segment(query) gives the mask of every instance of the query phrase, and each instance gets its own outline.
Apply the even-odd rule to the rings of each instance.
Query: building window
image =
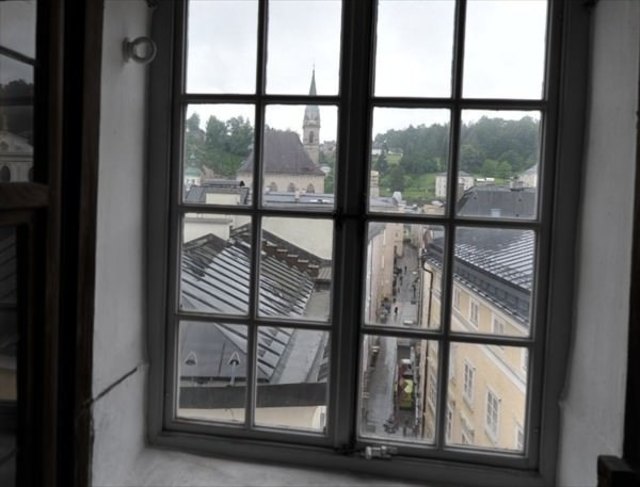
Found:
[[[520,424],[516,424],[515,431],[515,435],[514,446],[517,451],[523,451],[524,449],[524,431],[521,425]]]
[[[463,397],[469,406],[473,408],[474,389],[475,375],[475,369],[469,362],[465,360],[464,367]]]
[[[469,322],[473,324],[474,326],[478,327],[479,323],[479,306],[478,302],[472,299],[470,300],[469,309]]]
[[[496,394],[493,391],[489,390],[487,391],[486,402],[485,429],[493,442],[497,441],[499,427],[500,413],[500,400]]]
[[[446,431],[445,436],[447,441],[451,443],[452,437],[453,425],[454,409],[451,403],[447,403],[446,424]]]
[[[154,97],[173,90],[170,113],[156,113],[165,103],[151,103],[152,117],[151,160],[166,160],[172,169],[153,172],[149,193],[154,213],[150,232],[162,245],[149,250],[150,296],[163,306],[150,306],[151,346],[154,362],[151,384],[152,431],[206,435],[210,451],[227,452],[226,438],[248,441],[266,457],[277,459],[271,441],[302,458],[301,444],[350,454],[391,441],[398,446],[393,463],[400,474],[406,457],[464,462],[530,470],[539,467],[538,435],[530,435],[527,457],[513,450],[511,438],[490,448],[474,443],[474,431],[490,418],[471,414],[475,387],[497,377],[517,389],[524,432],[541,427],[545,344],[555,332],[545,323],[547,290],[555,161],[559,67],[544,55],[559,52],[558,21],[564,2],[510,2],[496,11],[489,2],[297,2],[289,1],[205,2],[160,2],[154,16],[158,33],[177,29],[173,36],[158,36],[159,56],[151,67]],[[519,80],[507,83],[511,64],[501,62],[503,39],[490,45],[482,33],[508,27],[534,54],[517,56]],[[415,47],[437,50],[443,66],[425,66],[421,50],[410,63],[399,63],[394,41],[398,27],[416,21],[421,29],[403,29],[403,35],[419,31],[434,38],[406,40],[407,54]],[[522,376],[491,353],[498,346],[531,356],[532,369]],[[546,178],[530,188],[509,188],[507,181],[536,166]],[[450,422],[466,408],[461,440],[471,448],[449,448]],[[313,58],[288,66],[292,44],[327,61],[322,67],[312,71]],[[480,324],[481,306],[504,310],[504,323]],[[189,167],[202,173],[201,185],[186,188],[181,184]],[[291,39],[291,21],[299,21],[310,33],[302,39]],[[505,337],[512,315],[523,333]],[[457,360],[464,367],[462,385],[454,383]],[[221,35],[230,24],[243,40]],[[468,323],[455,312],[468,302]]]
[[[498,335],[505,335],[505,328],[506,326],[504,320],[499,317],[495,315],[493,316],[492,325],[492,330],[493,334]]]
[[[453,293],[453,307],[458,310],[460,309],[461,293],[461,292],[458,286],[454,284]]]

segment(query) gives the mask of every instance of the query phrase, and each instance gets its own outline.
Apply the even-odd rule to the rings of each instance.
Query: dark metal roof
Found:
[[[531,218],[535,217],[536,204],[536,188],[524,188],[512,189],[507,187],[497,186],[475,186],[466,191],[458,203],[458,214],[461,216],[490,216],[506,218]]]
[[[244,205],[248,204],[249,200],[249,188],[240,184],[240,181],[223,181],[228,184],[223,184],[218,180],[204,180],[201,185],[195,185],[190,187],[185,194],[185,202],[190,203],[202,204],[206,203],[207,194],[238,194],[240,199],[239,204]]]
[[[325,176],[324,172],[312,161],[299,138],[297,133],[290,131],[284,131],[266,128],[264,132],[263,143],[263,170],[265,174],[311,175],[318,176]],[[253,173],[254,152],[252,151],[248,158],[246,159],[238,170],[238,173]]]
[[[534,273],[535,236],[533,231],[525,230],[485,228],[459,228],[456,233],[455,249],[454,278],[462,282],[526,324],[528,323],[530,302]],[[439,236],[429,243],[425,257],[432,265],[440,267],[442,262],[444,238]]]
[[[247,224],[232,231],[228,241],[211,234],[186,243],[183,252],[181,286],[181,305],[183,309],[223,313],[242,313],[248,311],[250,259],[250,230]],[[303,316],[315,292],[319,266],[326,267],[326,261],[268,232],[263,232],[263,237],[259,287],[259,311],[264,316],[277,316],[294,317]],[[180,344],[182,362],[180,374],[183,379],[196,378],[211,380],[230,380],[232,373],[237,380],[245,380],[246,374],[244,366],[233,369],[229,361],[236,352],[242,364],[246,364],[247,326],[218,323],[183,322]],[[273,382],[282,371],[284,364],[282,360],[288,348],[292,347],[292,336],[296,333],[281,327],[260,327],[257,337],[258,357],[258,381]],[[296,346],[306,346],[302,337]],[[327,294],[326,290],[318,292]]]

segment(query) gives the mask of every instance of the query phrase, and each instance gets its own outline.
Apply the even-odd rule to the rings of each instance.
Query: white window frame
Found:
[[[454,282],[453,287],[453,307],[458,310],[460,310],[461,292],[459,285]]]
[[[171,299],[170,284],[174,270],[171,256],[174,251],[173,225],[166,215],[176,213],[169,203],[177,198],[169,176],[178,174],[176,165],[181,149],[171,135],[180,133],[179,86],[182,68],[177,66],[183,54],[184,40],[180,31],[184,14],[181,1],[171,2],[158,2],[151,34],[158,45],[158,55],[150,70],[152,102],[149,106],[148,230],[147,271],[150,369],[148,425],[149,440],[154,445],[248,458],[342,468],[420,480],[481,483],[495,476],[495,467],[503,467],[504,485],[549,485],[555,477],[558,437],[556,404],[561,389],[570,337],[574,266],[572,256],[578,210],[577,186],[583,134],[584,106],[588,54],[582,50],[589,32],[588,12],[580,3],[551,0],[549,11],[547,98],[558,109],[547,112],[542,152],[547,165],[540,175],[542,190],[539,211],[547,223],[540,224],[537,256],[538,296],[532,312],[535,339],[498,339],[491,337],[467,337],[463,341],[482,344],[525,346],[532,354],[529,389],[539,395],[527,412],[526,428],[541,433],[529,436],[526,455],[497,455],[437,448],[426,452],[401,449],[391,462],[361,462],[352,457],[367,444],[352,436],[354,408],[343,394],[354,390],[357,365],[349,357],[357,357],[358,333],[345,333],[332,351],[333,376],[338,393],[331,396],[330,410],[343,405],[344,415],[329,420],[328,428],[336,436],[332,445],[315,444],[301,450],[297,443],[300,437],[259,431],[250,440],[241,430],[230,443],[227,430],[220,436],[208,425],[179,423],[173,418],[170,382],[175,361],[170,356],[173,338],[166,324]],[[339,213],[342,219],[336,237],[344,260],[336,263],[336,270],[345,262],[353,263],[352,275],[362,275],[359,243],[341,239],[345,233],[362,231],[362,206],[352,198],[345,197],[347,180],[354,195],[366,194],[361,155],[367,143],[370,107],[363,113],[341,111],[341,137],[346,131],[345,120],[360,128],[351,131],[351,141],[340,148],[342,159],[352,161],[337,179]],[[362,106],[370,84],[371,56],[356,54],[372,46],[375,9],[367,2],[346,2],[343,14],[344,59],[353,59],[353,63],[343,63],[341,88]],[[431,330],[420,335],[449,342],[451,281],[446,281],[443,290],[443,331]],[[343,314],[358,322],[358,299],[344,305]],[[442,346],[440,375],[446,377],[449,347]],[[464,53],[461,30],[456,36],[454,61]],[[489,100],[477,106],[484,109],[498,108],[510,102]],[[265,36],[266,10],[261,3],[259,37]],[[536,101],[510,104],[513,109],[537,109]],[[383,221],[419,221],[415,218],[384,215]],[[463,472],[447,465],[448,460],[467,463]],[[442,404],[448,381],[440,380],[439,404]],[[457,19],[464,19],[464,1],[457,7]],[[441,427],[447,409],[440,407],[438,423]],[[453,198],[454,179],[449,177],[449,199]],[[461,63],[456,64],[454,79],[462,73]],[[433,217],[430,221],[449,224],[447,219]],[[564,87],[570,87],[571,97],[561,90],[560,78]],[[549,293],[549,281],[561,292]],[[441,445],[445,428],[437,427]],[[419,102],[403,99],[411,107]],[[416,455],[423,456],[423,462],[415,462]],[[560,46],[564,28],[568,33]],[[448,170],[455,171],[455,160]],[[456,100],[453,111],[461,107]],[[518,229],[520,222],[509,223]],[[542,366],[551,359],[551,366]]]
[[[480,314],[480,305],[479,301],[470,297],[469,300],[469,307],[468,320],[471,325],[476,328],[479,328]]]
[[[484,423],[486,432],[489,437],[494,443],[497,442],[499,435],[499,431],[501,400],[497,393],[494,392],[491,388],[487,387],[485,406],[485,419]]]
[[[476,377],[476,369],[470,361],[465,359],[464,363],[463,378],[463,398],[471,410],[474,406],[474,393]]]
[[[506,334],[506,321],[497,314],[493,314],[492,321],[492,332],[494,335],[498,335],[502,336]]]

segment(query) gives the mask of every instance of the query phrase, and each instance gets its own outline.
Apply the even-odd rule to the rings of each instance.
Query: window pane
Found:
[[[261,316],[285,318],[300,320],[326,321],[330,318],[333,251],[333,221],[326,219],[315,219],[264,217],[262,221],[259,312]]]
[[[260,327],[258,333],[257,354],[257,406],[255,414],[255,422],[259,425],[307,430],[324,431],[327,423],[327,411],[330,346],[328,332],[276,327]]]
[[[0,46],[10,49],[16,52],[35,59],[36,10],[37,6],[36,1],[24,0],[11,0],[0,2]],[[0,68],[0,77],[3,72]]]
[[[449,367],[456,372],[450,375],[448,386],[448,403],[452,410],[451,433],[446,439],[448,445],[476,447],[497,450],[523,451],[523,447],[514,434],[515,429],[525,424],[527,397],[527,373],[520,367],[520,359],[523,349],[519,347],[505,347],[460,343],[455,343],[456,353],[451,355]]]
[[[373,124],[371,166],[369,190],[369,207],[372,212],[405,212],[435,214],[444,214],[444,202],[446,198],[446,182],[443,186],[439,180],[446,175],[449,147],[449,133],[450,111],[443,109],[404,109],[375,107],[373,114]]]
[[[464,110],[462,114],[462,128],[460,142],[457,213],[461,216],[476,216],[480,217],[534,219],[537,213],[538,181],[540,153],[540,112]]]
[[[378,4],[375,85],[375,96],[401,96],[448,97],[451,92],[451,67],[453,48],[453,34],[455,2],[450,0],[410,1],[380,0]]]
[[[365,437],[384,438],[414,442],[432,443],[434,439],[438,383],[438,342],[431,341],[369,335],[363,337],[362,364],[360,375],[360,406],[359,427],[360,435]]]
[[[180,310],[206,312],[217,314],[246,314],[248,310],[250,281],[251,251],[251,226],[249,217],[237,215],[190,213],[183,217],[183,242],[181,254],[181,281]]]
[[[455,250],[453,296],[451,323],[452,329],[459,332],[516,336],[529,336],[534,271],[535,235],[533,231],[489,228],[458,228],[455,238]],[[441,251],[443,242],[436,239],[431,244],[434,252]]]
[[[333,95],[338,94],[341,27],[341,13],[342,3],[338,0],[269,0],[269,13],[267,69],[267,92],[272,93],[322,95]]]
[[[364,311],[365,321],[369,324],[377,324],[389,326],[431,328],[439,328],[441,323],[442,253],[428,252],[430,242],[437,238],[444,239],[444,228],[440,226],[375,222],[368,225],[368,233]]]
[[[0,404],[5,401],[15,402],[17,398],[16,378],[17,362],[18,330],[17,283],[16,238],[16,233],[14,227],[0,227]]]
[[[24,182],[32,180],[33,152],[33,67],[5,56],[0,55],[0,182],[4,183],[13,182]]]
[[[523,0],[507,2],[500,0],[467,1],[463,95],[467,97],[490,98],[515,98],[536,99],[541,98],[543,91],[547,5],[546,0]]]
[[[263,138],[262,164],[262,177],[263,201],[264,206],[316,211],[331,211],[334,206],[334,185],[336,169],[337,106],[299,105],[271,105],[266,108],[265,121],[266,125]],[[241,174],[242,178],[249,179],[249,175]]]
[[[180,324],[178,364],[179,376],[179,395],[177,416],[183,418],[227,422],[244,422],[245,414],[247,371],[247,336],[248,330],[246,326],[186,321]]]
[[[183,191],[185,203],[221,205],[250,205],[250,191],[254,165],[253,152],[255,107],[251,105],[217,105],[189,105],[186,113],[183,162]]]
[[[254,93],[256,80],[257,26],[258,8],[258,0],[244,0],[240,2],[231,0],[190,0],[188,8],[187,68],[186,79],[187,92],[194,93]]]
[[[15,454],[16,442],[18,399],[17,388],[19,328],[18,303],[18,274],[16,231],[15,227],[0,227],[0,419],[0,478],[6,482],[2,485],[15,486]]]

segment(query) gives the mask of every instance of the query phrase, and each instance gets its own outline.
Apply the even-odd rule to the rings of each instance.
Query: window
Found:
[[[475,374],[475,369],[469,362],[465,360],[464,367],[463,397],[470,407],[473,407],[474,388]]]
[[[493,334],[498,335],[505,335],[505,325],[506,327],[504,320],[499,317],[495,315],[493,316],[492,325],[492,330]]]
[[[228,451],[219,438],[251,439],[249,450],[274,459],[268,441],[290,449],[292,460],[306,456],[299,445],[348,454],[391,443],[398,448],[392,465],[403,465],[407,457],[459,461],[533,470],[539,466],[539,437],[525,455],[509,440],[486,446],[478,432],[490,423],[481,413],[473,415],[474,388],[493,379],[504,384],[520,408],[515,413],[525,432],[541,427],[543,379],[544,348],[551,329],[545,324],[549,258],[557,102],[557,66],[546,56],[556,41],[562,2],[330,2],[259,0],[238,3],[186,1],[158,7],[155,23],[178,28],[175,44],[163,38],[153,80],[165,94],[167,79],[174,79],[170,111],[152,119],[172,129],[172,144],[161,151],[162,136],[149,151],[172,167],[170,184],[152,183],[149,197],[168,205],[169,222],[158,214],[156,235],[166,248],[153,251],[165,270],[150,266],[164,310],[151,312],[152,327],[165,326],[153,335],[155,359],[167,367],[154,368],[152,395],[160,404],[152,421],[157,432],[196,433],[210,451]],[[461,438],[449,438],[447,403],[458,417],[466,410]],[[515,187],[514,177],[535,167],[541,175],[534,187]],[[533,369],[514,375],[512,368],[518,354],[531,353]],[[185,187],[184,176],[190,167],[201,167],[201,186]],[[504,323],[481,324],[482,313],[499,305]],[[462,285],[469,304],[467,324],[460,313]],[[302,53],[301,63],[290,64],[292,45]],[[237,35],[228,39],[217,26],[232,26]],[[525,49],[515,56],[503,50],[515,46]],[[457,360],[461,383],[454,384]],[[158,197],[153,188],[171,188]],[[318,64],[303,56],[315,52]],[[265,189],[287,187],[287,194]],[[397,56],[399,41],[406,56]]]
[[[469,319],[470,323],[477,327],[479,323],[479,306],[478,302],[474,300],[470,300],[469,309]]]
[[[454,409],[451,403],[447,404],[446,428],[446,435],[445,433],[446,440],[450,442],[452,438],[453,425]]]
[[[522,427],[520,424],[516,424],[515,431],[515,438],[514,445],[515,449],[519,451],[523,451],[524,447],[524,432]]]
[[[460,297],[461,293],[460,288],[454,285],[453,292],[453,306],[454,308],[459,310],[460,308]]]
[[[500,416],[500,400],[496,394],[492,391],[488,389],[486,397],[485,429],[490,438],[493,442],[497,441]]]

